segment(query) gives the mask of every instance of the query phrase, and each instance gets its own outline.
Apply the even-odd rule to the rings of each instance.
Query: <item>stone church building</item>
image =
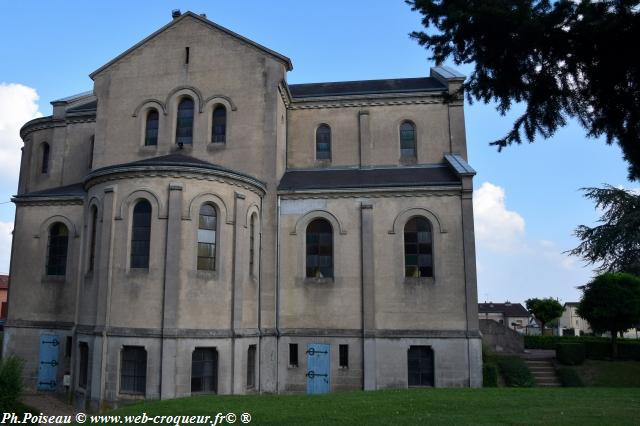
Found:
[[[8,311],[3,352],[25,358],[25,382],[30,389],[73,392],[78,405],[115,405],[138,399],[165,399],[204,393],[320,393],[338,390],[420,387],[481,386],[481,343],[478,330],[472,188],[473,169],[468,165],[462,100],[456,93],[465,77],[446,67],[432,67],[428,77],[288,85],[286,79],[292,60],[193,13],[174,12],[171,22],[92,73],[93,91],[53,101],[53,115],[32,120],[20,130],[24,143],[17,196]]]

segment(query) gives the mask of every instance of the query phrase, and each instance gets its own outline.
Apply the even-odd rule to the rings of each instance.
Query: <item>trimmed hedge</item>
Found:
[[[583,363],[586,357],[585,344],[579,343],[559,343],[556,347],[556,356],[559,362],[565,365],[579,365]]]
[[[574,369],[566,367],[563,367],[556,370],[558,378],[563,387],[583,387],[584,385],[583,381]]]
[[[0,412],[14,412],[19,407],[18,402],[23,390],[22,374],[23,366],[23,361],[19,358],[12,356],[10,356],[4,359],[0,359]]]
[[[505,381],[506,385],[510,387],[533,387],[535,383],[534,379],[524,360],[518,357],[504,357],[496,357],[496,361],[500,372]]]
[[[483,387],[498,387],[498,368],[496,364],[492,363],[483,363]]]
[[[606,337],[583,336],[579,337],[569,336],[524,336],[525,348],[530,349],[547,349],[552,350],[557,349],[558,344],[571,343],[580,343],[585,345],[585,355],[587,359],[611,359],[611,339]],[[640,340],[630,339],[618,339],[618,360],[636,360],[640,361]]]

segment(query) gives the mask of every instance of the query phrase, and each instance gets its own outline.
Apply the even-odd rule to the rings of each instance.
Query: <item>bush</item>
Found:
[[[18,401],[22,393],[23,387],[22,377],[23,361],[19,358],[11,356],[4,359],[0,359],[0,412],[14,412],[19,403]]]
[[[557,375],[559,380],[563,387],[581,387],[585,385],[582,380],[575,370],[567,367],[557,369]]]
[[[492,363],[483,363],[483,387],[498,387],[498,368],[496,364]]]
[[[520,357],[497,357],[497,361],[499,370],[507,385],[511,387],[531,387],[535,384],[534,379],[525,362]]]
[[[566,365],[579,365],[583,363],[586,356],[585,345],[581,343],[558,343],[556,347],[556,356],[559,362]]]

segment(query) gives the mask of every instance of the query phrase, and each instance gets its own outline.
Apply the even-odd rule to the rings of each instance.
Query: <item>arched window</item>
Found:
[[[317,128],[316,133],[316,160],[331,160],[331,130],[329,126],[324,123]]]
[[[333,277],[333,237],[331,224],[326,219],[315,219],[307,225],[306,236],[306,276],[318,278],[329,277]]]
[[[400,129],[400,139],[401,157],[416,157],[416,131],[414,123],[406,121],[401,124]]]
[[[49,230],[48,243],[47,260],[46,269],[47,275],[64,276],[66,273],[66,269],[68,246],[68,228],[63,223],[57,222],[52,225]]]
[[[407,222],[404,229],[405,277],[433,277],[432,231],[431,223],[427,219],[420,217],[414,217]]]
[[[212,142],[217,143],[226,143],[226,118],[227,120],[226,108],[222,105],[217,105],[213,111],[212,124]]]
[[[158,138],[159,116],[157,109],[150,109],[147,114],[145,130],[145,146],[156,146]]]
[[[91,209],[91,236],[90,245],[89,262],[89,266],[88,270],[93,272],[95,261],[96,246],[97,242],[96,240],[97,232],[97,222],[98,224],[97,216],[98,218],[97,211],[97,207],[93,206]]]
[[[49,144],[45,142],[45,143],[42,144],[42,152],[41,169],[41,173],[45,174],[48,173],[49,167],[49,163],[50,149]]]
[[[203,204],[200,209],[199,215],[198,238],[198,245],[197,270],[215,270],[216,256],[216,241],[217,219],[217,213],[215,207],[210,204]]]
[[[149,263],[150,240],[151,228],[151,217],[152,209],[150,203],[145,200],[140,200],[135,206],[133,211],[131,245],[131,268],[149,268]]]
[[[255,275],[254,267],[255,263],[255,229],[256,215],[255,213],[251,215],[250,221],[249,238],[249,270],[251,276]]]
[[[176,144],[192,144],[193,138],[194,105],[194,102],[191,98],[185,97],[180,102],[178,106],[176,133]]]

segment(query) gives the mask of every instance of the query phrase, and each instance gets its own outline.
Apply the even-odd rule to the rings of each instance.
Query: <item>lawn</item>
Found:
[[[616,361],[614,362],[608,361],[586,360],[584,364],[579,366],[569,367],[576,371],[583,381],[585,386],[608,387],[640,387],[640,362],[634,361]]]
[[[251,424],[264,425],[323,425],[327,424],[408,425],[442,424],[447,425],[492,425],[499,424],[522,425],[638,425],[640,421],[640,389],[580,388],[558,388],[554,389],[534,388],[486,388],[482,389],[432,389],[336,393],[318,396],[293,395],[227,396],[202,396],[173,400],[138,404],[111,411],[110,415],[136,415],[145,412],[150,416],[159,415],[212,415],[231,412],[237,415],[248,411],[252,417]],[[239,418],[236,424],[242,424]]]

